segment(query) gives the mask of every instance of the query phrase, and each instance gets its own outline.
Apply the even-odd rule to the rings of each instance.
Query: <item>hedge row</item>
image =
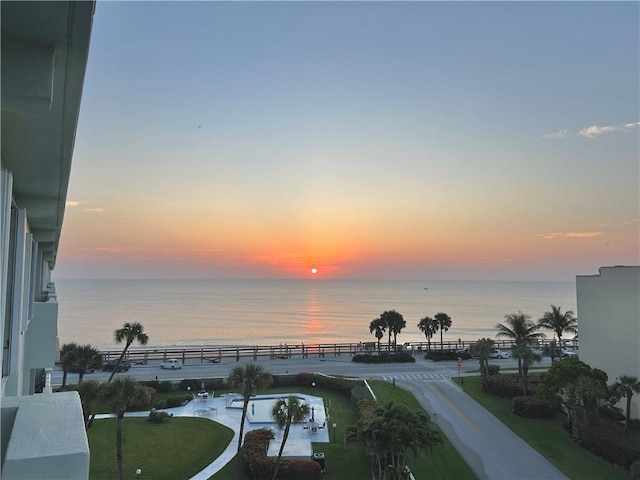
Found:
[[[352,361],[358,363],[376,363],[374,364],[383,363],[415,363],[415,358],[411,354],[407,353],[399,352],[401,353],[390,354],[384,353],[379,355],[363,354],[358,354],[352,357]]]
[[[512,410],[514,414],[524,417],[539,419],[550,418],[554,417],[554,409],[551,403],[537,396],[517,396],[512,398]]]
[[[490,374],[487,378],[486,382],[487,388],[487,393],[508,398],[512,398],[523,394],[522,384],[518,382],[517,374]],[[529,396],[536,395],[541,378],[537,375],[529,375],[527,380],[527,392]]]
[[[584,423],[583,410],[577,407],[573,412],[572,436],[574,440],[588,450],[615,465],[619,465],[626,469],[630,469],[632,464],[640,460],[640,438],[630,435],[623,434],[619,425],[613,425],[596,417],[592,416],[588,417],[588,423]]]

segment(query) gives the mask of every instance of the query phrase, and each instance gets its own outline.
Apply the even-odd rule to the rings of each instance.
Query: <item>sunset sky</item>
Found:
[[[493,3],[425,2],[97,2],[61,243],[54,277],[65,278],[341,278],[570,280],[581,274],[595,274],[601,265],[639,265],[640,155],[639,2],[569,2]]]

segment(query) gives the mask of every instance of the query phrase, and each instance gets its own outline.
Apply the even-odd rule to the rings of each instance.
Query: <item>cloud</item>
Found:
[[[565,138],[568,134],[568,130],[567,129],[563,129],[553,133],[542,134],[542,138],[555,139]]]
[[[96,212],[102,212],[105,210],[102,208],[87,208],[82,210],[85,212],[91,212],[89,213]]]
[[[599,236],[604,233],[600,231],[591,231],[589,232],[555,232],[543,234],[537,234],[537,236],[541,237],[546,240],[554,239],[559,238],[572,238],[576,239],[589,238],[593,238]]]
[[[596,125],[584,128],[578,132],[579,134],[588,138],[595,139],[600,135],[617,131],[628,131],[632,129],[640,126],[640,122],[635,122],[622,125],[616,125],[598,126]]]
[[[80,205],[80,202],[78,201],[66,201],[65,204],[66,207],[76,207]]]

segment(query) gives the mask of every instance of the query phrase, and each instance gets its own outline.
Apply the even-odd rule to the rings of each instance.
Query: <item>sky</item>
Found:
[[[97,2],[55,278],[357,278],[452,280],[572,280],[577,275],[597,274],[601,265],[640,265],[640,37],[640,3],[629,2]]]

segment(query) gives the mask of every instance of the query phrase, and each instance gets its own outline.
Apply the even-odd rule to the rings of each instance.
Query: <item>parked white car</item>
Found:
[[[562,357],[565,358],[579,358],[579,354],[578,351],[569,349],[562,349]]]
[[[173,370],[182,368],[182,363],[180,360],[174,359],[166,359],[161,363],[160,367],[163,369],[171,369]]]
[[[489,358],[491,358],[504,359],[509,358],[509,353],[501,350],[496,349],[496,350],[489,354]]]

